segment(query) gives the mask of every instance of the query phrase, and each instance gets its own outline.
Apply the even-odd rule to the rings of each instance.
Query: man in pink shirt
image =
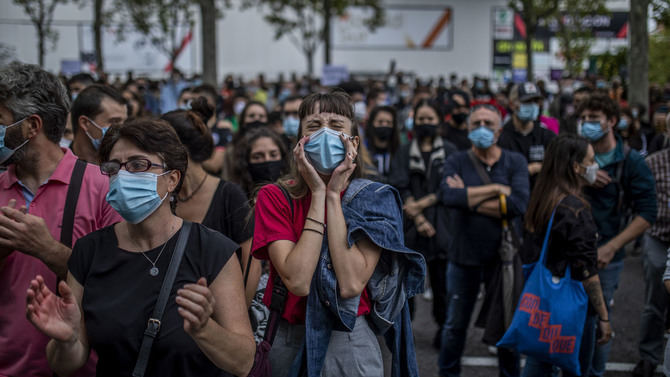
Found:
[[[64,131],[70,104],[65,87],[56,77],[34,65],[13,63],[0,70],[0,165],[7,166],[7,171],[0,175],[0,301],[3,307],[0,313],[0,376],[53,376],[46,359],[46,345],[49,339],[30,324],[25,317],[26,292],[30,281],[38,274],[43,276],[50,289],[55,292],[57,277],[65,279],[71,249],[60,242],[66,198],[77,159],[70,150],[60,148],[59,142]],[[87,165],[83,171],[83,177],[74,215],[72,242],[91,232],[119,221],[121,217],[104,201],[108,190],[108,181],[95,165]],[[78,375],[94,375],[95,356],[89,363]]]

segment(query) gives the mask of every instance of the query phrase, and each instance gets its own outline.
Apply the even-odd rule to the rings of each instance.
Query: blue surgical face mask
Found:
[[[412,117],[408,117],[405,122],[405,128],[407,131],[411,131],[413,128],[414,124],[413,119]]]
[[[312,134],[303,148],[308,158],[316,170],[321,174],[330,175],[335,168],[344,160],[346,151],[345,147],[340,138],[341,133],[325,127]]]
[[[161,198],[157,192],[157,178],[162,175],[169,173],[169,171],[159,175],[147,172],[131,173],[125,170],[120,170],[117,174],[110,179],[109,191],[106,198],[111,207],[128,222],[132,224],[137,224],[143,221],[158,209],[169,193],[167,193]]]
[[[536,120],[539,115],[539,105],[536,103],[521,103],[516,115],[521,121],[525,122],[532,121]]]
[[[493,145],[495,139],[495,135],[493,131],[484,126],[481,126],[476,129],[472,131],[468,134],[468,137],[475,147],[481,149],[487,149]]]
[[[109,128],[110,127],[102,127],[92,120],[90,118],[86,117],[87,120],[101,131],[102,135],[99,139],[97,139],[93,138],[86,130],[85,132],[91,142],[93,147],[96,151],[99,150],[102,140],[104,137]]]
[[[628,122],[625,118],[621,118],[618,124],[617,125],[617,129],[622,130],[626,130],[628,127]]]
[[[292,116],[288,116],[284,118],[283,123],[283,128],[286,135],[290,137],[296,137],[300,126],[300,120],[296,117]]]
[[[592,142],[595,142],[601,139],[605,136],[607,132],[603,131],[601,125],[600,121],[590,121],[586,122],[582,122],[581,127],[580,134]]]
[[[27,118],[22,118],[22,119],[7,126],[3,125],[0,125],[0,164],[5,163],[15,152],[26,144],[30,139],[27,139],[21,144],[15,148],[10,148],[5,145],[5,137],[7,129],[20,124]]]

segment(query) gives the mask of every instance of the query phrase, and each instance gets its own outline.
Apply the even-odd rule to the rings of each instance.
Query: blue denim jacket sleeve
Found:
[[[383,250],[379,262],[368,283],[367,288],[371,304],[370,324],[372,329],[379,334],[389,333],[387,337],[393,354],[393,377],[418,375],[410,320],[407,309],[407,298],[422,292],[425,273],[425,261],[420,254],[405,247],[402,223],[400,196],[391,186],[367,180],[357,179],[351,182],[343,200],[343,212],[348,228],[347,240],[350,246],[364,237],[369,239]],[[342,299],[337,288],[337,279],[331,264],[325,237],[320,257],[307,301],[306,320],[305,353],[308,376],[315,377],[320,375],[332,330],[351,331],[355,324],[360,298]]]

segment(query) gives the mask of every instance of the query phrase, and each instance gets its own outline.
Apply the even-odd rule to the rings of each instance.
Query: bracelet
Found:
[[[322,222],[316,220],[310,217],[306,217],[306,220],[309,220],[320,225],[325,229],[326,229],[326,224]]]
[[[320,231],[314,229],[308,228],[303,228],[303,231],[309,231],[317,233],[321,235],[322,236],[324,236],[324,233]]]
[[[605,319],[599,318],[599,321],[609,323],[610,321],[609,319]]]

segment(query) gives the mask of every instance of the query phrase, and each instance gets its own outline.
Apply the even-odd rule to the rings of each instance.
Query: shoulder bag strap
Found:
[[[469,150],[467,153],[476,171],[485,186],[486,185],[491,184],[491,181],[489,176],[482,166],[482,164],[475,155],[473,151]]]
[[[61,243],[70,248],[72,247],[74,220],[78,199],[81,189],[84,175],[87,164],[84,160],[78,159],[75,164],[68,187],[65,204],[63,212],[62,224],[60,238]]]
[[[189,236],[192,224],[190,221],[184,221],[177,242],[175,249],[172,255],[166,275],[163,281],[157,301],[152,314],[148,321],[140,349],[137,361],[132,374],[133,377],[143,377],[145,372],[151,351],[152,345],[160,329],[162,317],[174,283]]]

